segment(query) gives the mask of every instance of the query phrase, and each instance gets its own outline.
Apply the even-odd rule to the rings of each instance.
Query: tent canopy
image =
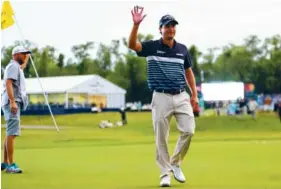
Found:
[[[80,76],[68,76],[48,77],[44,77],[40,78],[43,87],[45,92],[49,94],[54,93],[75,93],[98,94],[126,94],[126,90],[123,89],[109,81],[97,75],[84,75]],[[30,78],[26,80],[26,86],[27,94],[42,94],[42,90],[39,82],[37,78]],[[1,82],[3,85],[3,80]],[[3,91],[3,86],[1,91]]]

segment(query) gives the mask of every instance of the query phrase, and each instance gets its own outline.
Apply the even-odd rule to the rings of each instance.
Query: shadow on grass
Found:
[[[146,186],[137,186],[134,188],[139,189],[157,189],[164,188],[159,186],[160,185],[148,185]],[[171,187],[163,187],[166,188],[187,188],[187,186],[183,184],[172,184]]]

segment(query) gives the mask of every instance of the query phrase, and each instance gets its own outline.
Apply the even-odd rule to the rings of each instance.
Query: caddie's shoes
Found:
[[[18,167],[16,163],[15,163],[8,165],[8,167],[6,169],[7,174],[8,173],[17,174],[22,173],[22,170]]]

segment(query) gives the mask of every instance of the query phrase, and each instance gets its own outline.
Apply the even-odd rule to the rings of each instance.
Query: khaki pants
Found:
[[[153,125],[155,134],[156,146],[156,160],[161,172],[161,177],[167,174],[171,171],[171,165],[180,165],[185,156],[187,152],[193,135],[195,130],[195,122],[192,107],[190,103],[190,97],[185,91],[177,95],[171,95],[163,93],[154,92],[151,105],[152,105],[152,113]],[[176,119],[177,123],[177,127],[180,132],[180,135],[173,155],[171,159],[170,158],[168,150],[167,142],[169,134],[169,123],[172,115],[174,115]]]

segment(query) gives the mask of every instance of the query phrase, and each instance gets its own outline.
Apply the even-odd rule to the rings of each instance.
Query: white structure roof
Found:
[[[97,75],[84,75],[80,76],[67,76],[49,77],[45,77],[39,78],[46,93],[76,93],[99,94],[125,94],[126,90],[123,89],[109,81]],[[26,81],[26,88],[28,94],[42,94],[42,90],[39,82],[37,78],[27,78]],[[1,93],[3,90],[3,80],[1,80]]]

